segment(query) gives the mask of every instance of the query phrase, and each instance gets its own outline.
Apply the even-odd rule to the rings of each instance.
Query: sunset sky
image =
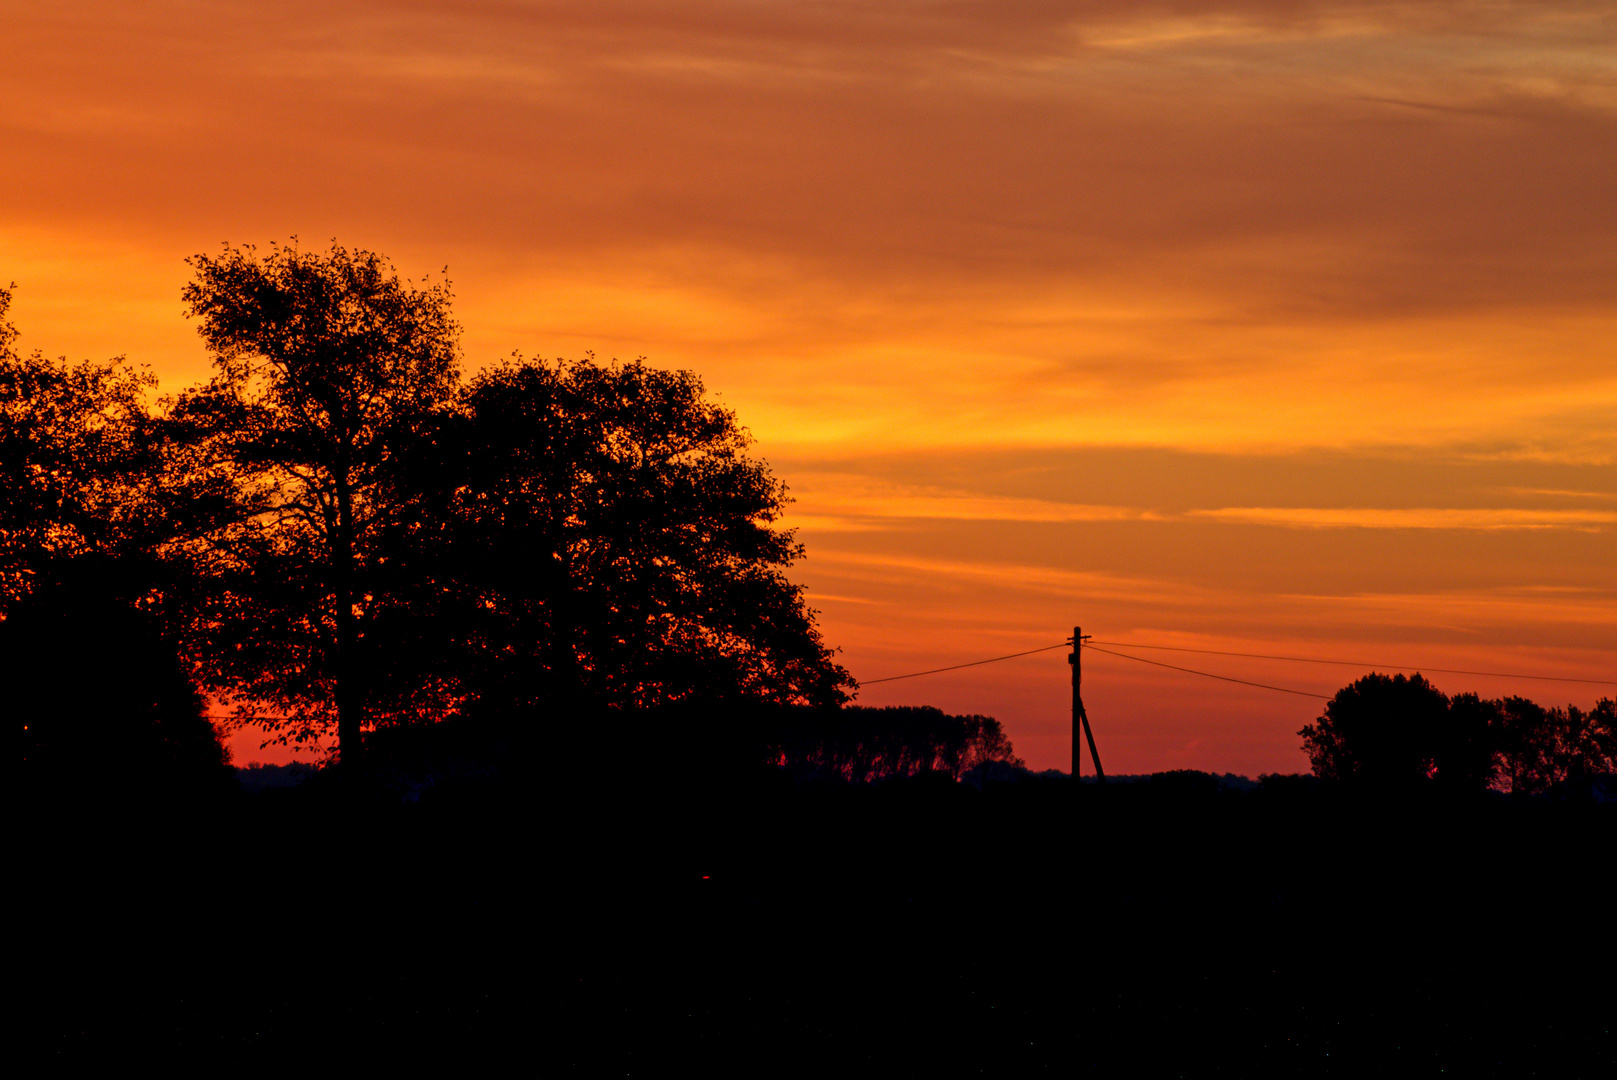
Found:
[[[757,451],[789,486],[808,559],[794,570],[853,675],[870,680],[1059,643],[1076,623],[1100,640],[1599,679],[1617,679],[1617,13],[1605,2],[1253,3],[1018,0],[749,2],[85,2],[6,4],[0,47],[0,283],[17,282],[11,316],[24,350],[149,363],[170,390],[207,377],[207,354],[179,304],[188,254],[289,239],[379,250],[413,279],[449,267],[468,371],[510,354],[619,357],[696,370],[757,438]],[[1106,770],[1302,771],[1297,733],[1323,702],[1086,654],[1085,695]],[[1057,652],[864,689],[861,704],[924,704],[999,716],[1031,767],[1067,767],[1068,667]],[[1366,670],[1154,651],[1151,659],[1327,695]],[[1438,687],[1588,706],[1615,687],[1436,674]],[[236,760],[266,758],[249,738]]]

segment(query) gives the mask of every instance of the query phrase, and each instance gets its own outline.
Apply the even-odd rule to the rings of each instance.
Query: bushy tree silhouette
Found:
[[[784,487],[747,450],[750,438],[731,412],[708,400],[694,373],[590,360],[507,363],[481,374],[466,390],[459,421],[438,440],[452,463],[438,520],[427,514],[400,528],[401,561],[414,558],[434,567],[416,576],[441,581],[453,602],[481,695],[508,708],[654,708],[694,699],[837,705],[853,683],[822,642],[802,593],[783,573],[804,552],[791,533],[775,525],[787,501]]]
[[[1497,783],[1517,794],[1542,794],[1564,784],[1584,785],[1617,769],[1617,703],[1604,698],[1588,713],[1574,706],[1549,708],[1519,696],[1489,701],[1469,692],[1447,699],[1418,674],[1410,678],[1372,673],[1342,689],[1332,698],[1319,720],[1299,731],[1316,776],[1325,781],[1364,789],[1408,791],[1424,783],[1449,793],[1480,792]]]
[[[433,412],[450,404],[457,390],[457,335],[447,283],[418,287],[401,279],[382,256],[334,245],[324,254],[277,246],[262,258],[250,245],[188,260],[196,275],[182,296],[212,354],[216,374],[207,386],[184,395],[173,410],[211,460],[228,465],[236,484],[238,525],[217,548],[221,564],[207,668],[216,686],[279,710],[281,737],[309,738],[335,717],[340,759],[354,765],[360,756],[367,695],[363,657],[365,626],[388,601],[368,585],[378,533],[414,504],[418,488],[399,466],[402,445],[417,437]]]
[[[1448,699],[1419,674],[1410,677],[1370,673],[1336,693],[1318,720],[1299,731],[1315,774],[1324,780],[1366,789],[1409,790],[1433,776],[1437,770],[1437,747],[1448,718]]]
[[[1430,751],[1436,781],[1448,791],[1482,791],[1492,785],[1498,776],[1500,767],[1498,750],[1502,721],[1500,703],[1481,698],[1473,692],[1455,695],[1449,702],[1446,715],[1434,730]]]
[[[151,378],[120,363],[75,366],[15,355],[9,325],[0,339],[0,464],[7,478],[0,518],[8,597],[20,598],[54,567],[91,555],[120,561],[122,574],[100,574],[98,587],[152,619],[211,691],[237,700],[239,721],[260,721],[280,741],[310,741],[336,728],[339,760],[356,765],[366,725],[431,721],[460,712],[509,718],[547,712],[582,721],[609,710],[844,704],[854,683],[822,641],[801,589],[784,576],[804,549],[778,522],[788,500],[730,411],[709,400],[695,374],[615,362],[506,362],[462,388],[448,284],[413,286],[378,255],[333,245],[328,252],[226,246],[219,256],[196,255],[183,299],[215,361],[212,381],[148,409]]]
[[[1491,703],[1499,717],[1496,750],[1500,778],[1513,794],[1543,794],[1562,784],[1582,785],[1596,776],[1617,774],[1617,704],[1611,699],[1600,699],[1593,710],[1586,712],[1574,706],[1550,708],[1517,696]]]

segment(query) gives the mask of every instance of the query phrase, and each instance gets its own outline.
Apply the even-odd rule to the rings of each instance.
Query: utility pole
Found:
[[[1068,659],[1072,669],[1072,712],[1071,771],[1075,784],[1081,773],[1082,745],[1086,740],[1098,780],[1104,782],[1104,774],[1081,697],[1081,649],[1085,636],[1081,634],[1081,628],[1075,626],[1071,641],[1072,651]]]

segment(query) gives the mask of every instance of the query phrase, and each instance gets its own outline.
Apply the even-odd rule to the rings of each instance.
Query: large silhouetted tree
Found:
[[[693,373],[591,361],[510,362],[481,374],[468,388],[452,445],[461,474],[442,505],[443,522],[424,515],[414,526],[418,548],[437,548],[442,569],[420,575],[450,582],[465,640],[475,643],[482,693],[515,708],[647,708],[696,699],[838,704],[853,683],[822,642],[800,587],[789,583],[783,571],[804,554],[792,533],[775,525],[787,501],[783,486],[747,450],[750,438],[730,411],[710,401]]]
[[[221,551],[220,601],[208,663],[214,682],[246,699],[286,711],[282,736],[308,736],[336,717],[340,760],[353,764],[361,753],[366,697],[362,653],[366,624],[387,601],[367,587],[378,533],[415,503],[419,486],[402,466],[404,445],[419,437],[432,414],[452,402],[457,388],[457,333],[447,284],[414,287],[377,254],[334,246],[324,254],[277,246],[264,256],[249,246],[188,259],[196,274],[182,296],[214,358],[215,376],[206,387],[183,396],[173,411],[214,461],[227,463],[235,479],[241,521]]]

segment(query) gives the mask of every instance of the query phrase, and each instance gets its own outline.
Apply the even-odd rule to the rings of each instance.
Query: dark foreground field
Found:
[[[229,801],[207,812],[88,813],[35,805],[22,820],[15,877],[19,1050],[65,1066],[150,1061],[191,1067],[516,1069],[535,1075],[883,1075],[1490,1075],[1606,1078],[1614,1074],[1613,808],[1492,798],[1472,805],[1391,805],[1338,800],[1299,784],[1236,794],[1186,777],[1101,789],[1046,779],[977,789],[928,779],[865,788],[799,787],[768,777],[724,785],[573,784],[566,794],[492,781],[434,788],[415,803],[345,797],[321,785]]]

